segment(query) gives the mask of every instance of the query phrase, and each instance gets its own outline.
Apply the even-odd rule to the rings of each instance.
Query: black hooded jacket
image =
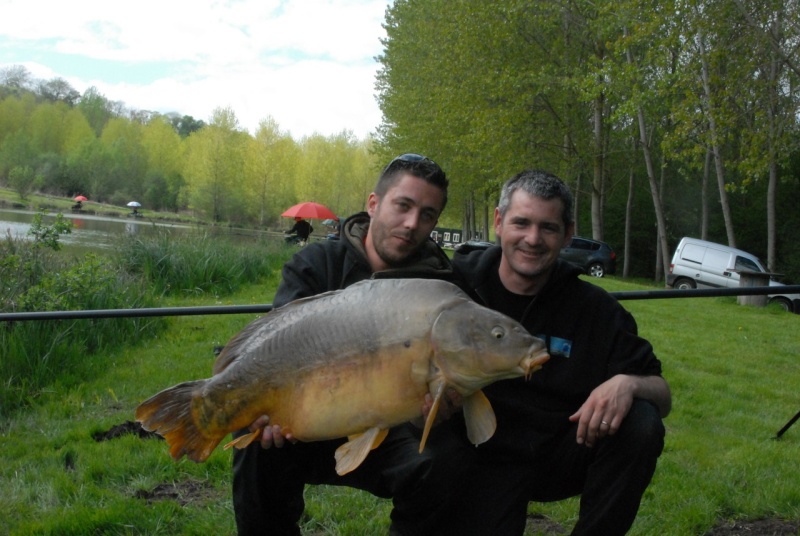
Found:
[[[578,410],[593,389],[616,374],[661,375],[661,365],[648,341],[638,336],[635,320],[616,300],[599,287],[578,278],[582,270],[559,259],[548,282],[538,295],[529,298],[499,293],[492,289],[502,288],[498,272],[502,251],[498,245],[487,249],[454,255],[453,265],[484,305],[510,315],[523,324],[530,333],[545,340],[551,359],[527,381],[523,378],[498,382],[484,389],[498,417],[498,427],[494,438],[486,444],[515,449],[533,447],[541,444],[570,426],[568,417]],[[510,302],[523,305],[514,310]]]
[[[352,216],[344,222],[340,239],[312,243],[305,246],[284,265],[282,273],[283,278],[273,301],[273,306],[278,307],[297,299],[316,295],[328,291],[343,289],[359,281],[372,278],[405,278],[409,277],[442,279],[455,282],[455,274],[449,259],[443,251],[431,240],[425,242],[419,253],[409,258],[406,262],[394,269],[373,273],[367,258],[364,243],[369,225],[369,216],[365,211]]]

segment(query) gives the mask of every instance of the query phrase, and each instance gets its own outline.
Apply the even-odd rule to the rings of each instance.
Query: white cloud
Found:
[[[174,111],[207,121],[215,107],[232,107],[243,127],[253,131],[260,120],[270,116],[296,137],[317,132],[328,135],[347,129],[362,137],[375,130],[381,118],[374,96],[375,73],[379,65],[372,59],[381,52],[382,23],[388,0],[143,0],[134,4],[93,0],[58,3],[42,0],[7,0],[0,5],[5,16],[0,19],[0,62],[25,64],[37,78],[63,77],[81,92],[94,85],[109,99],[123,102],[130,108],[167,112]],[[100,74],[85,77],[72,66],[50,65],[41,59],[54,52],[101,63],[120,62],[113,79]],[[150,63],[161,73],[165,61],[172,66],[167,77],[145,81],[119,75],[127,69],[141,73],[141,63]]]

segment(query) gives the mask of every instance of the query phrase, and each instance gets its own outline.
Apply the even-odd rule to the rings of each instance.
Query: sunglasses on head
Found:
[[[427,157],[419,154],[413,153],[407,153],[396,157],[386,166],[386,170],[395,163],[399,161],[403,162],[414,163],[418,162],[427,161],[432,163],[438,166],[434,161]]]

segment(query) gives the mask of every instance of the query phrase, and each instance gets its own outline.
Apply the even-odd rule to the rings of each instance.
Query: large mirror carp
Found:
[[[255,320],[231,339],[215,361],[212,378],[186,382],[162,391],[139,405],[134,415],[144,428],[158,433],[167,439],[172,457],[177,460],[184,456],[202,463],[228,433],[247,427],[261,415],[269,415],[270,421],[303,442],[349,437],[336,453],[338,474],[354,470],[384,438],[389,428],[419,417],[426,393],[432,393],[434,402],[426,422],[420,446],[422,450],[446,388],[454,388],[464,399],[463,409],[469,440],[476,445],[489,440],[496,428],[495,415],[481,389],[494,381],[530,375],[549,358],[543,342],[531,335],[515,320],[475,303],[459,287],[441,280],[417,279],[376,279],[359,282],[345,289],[297,300]],[[240,449],[260,436],[260,431],[233,441]]]

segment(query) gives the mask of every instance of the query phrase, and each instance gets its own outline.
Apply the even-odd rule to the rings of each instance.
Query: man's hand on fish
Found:
[[[285,445],[286,441],[293,443],[297,442],[290,433],[285,436],[281,434],[281,427],[278,425],[269,425],[269,416],[263,415],[249,426],[249,430],[252,432],[262,429],[260,441],[262,448],[267,449],[272,447],[281,448]]]
[[[434,425],[438,424],[452,417],[456,412],[460,411],[463,404],[463,398],[458,392],[449,387],[446,391],[434,420]],[[423,405],[421,418],[411,421],[420,428],[423,428],[433,405],[433,396],[426,392]]]

